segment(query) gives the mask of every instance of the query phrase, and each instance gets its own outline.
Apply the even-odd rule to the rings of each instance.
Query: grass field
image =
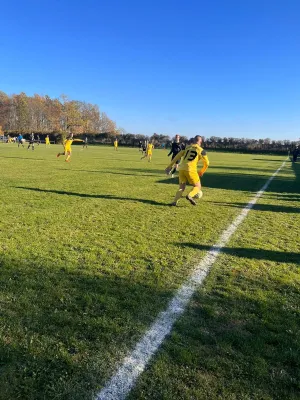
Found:
[[[91,399],[113,373],[122,359],[147,329],[210,247],[273,173],[283,163],[284,157],[214,153],[209,154],[211,165],[202,181],[204,196],[194,209],[184,198],[176,209],[169,206],[177,187],[177,178],[171,179],[162,173],[168,162],[167,151],[155,150],[152,164],[140,160],[140,153],[135,149],[120,148],[118,153],[107,147],[88,148],[82,151],[80,146],[74,146],[71,164],[56,158],[59,146],[28,151],[13,144],[0,144],[1,179],[0,268],[0,399]],[[300,197],[300,165],[288,162],[250,213],[222,253],[202,287],[198,290],[189,307],[140,379],[129,399],[300,399],[299,373],[300,347],[300,281],[299,277]]]

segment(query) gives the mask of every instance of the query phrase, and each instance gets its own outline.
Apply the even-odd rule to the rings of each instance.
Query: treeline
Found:
[[[272,140],[268,138],[264,139],[258,139],[236,138],[226,137],[222,138],[220,137],[212,136],[205,141],[205,148],[210,149],[224,151],[237,151],[253,153],[257,152],[264,153],[277,153],[284,154],[288,151],[296,146],[299,142],[287,140]]]
[[[100,111],[97,105],[92,104],[81,101],[68,99],[64,94],[58,98],[52,99],[47,95],[43,96],[36,94],[33,96],[28,96],[24,93],[9,95],[0,91],[0,124],[4,133],[9,135],[34,133],[37,134],[62,134],[71,129],[73,133],[78,134],[87,133],[90,135],[104,133],[115,135],[118,133],[116,123],[109,118],[105,113]]]
[[[296,146],[297,142],[286,140],[281,140],[261,139],[257,140],[253,139],[237,138],[224,138],[213,136],[209,138],[204,138],[203,146],[207,149],[223,151],[252,152],[260,152],[285,153],[290,149]],[[127,133],[119,135],[119,144],[122,145],[136,147],[140,141],[153,141],[156,148],[157,147],[171,148],[171,144],[174,139],[167,135],[158,134],[154,133],[152,136],[138,135]],[[190,141],[186,136],[181,136],[181,141],[187,143]]]
[[[97,105],[77,100],[72,100],[64,95],[53,99],[46,95],[42,96],[37,94],[33,96],[28,96],[24,93],[9,95],[0,91],[0,136],[4,134],[12,136],[23,134],[25,138],[31,133],[40,134],[42,139],[49,133],[51,141],[59,142],[68,131],[82,137],[87,135],[90,143],[101,144],[110,144],[117,135],[120,145],[135,147],[141,142],[148,141],[153,141],[156,148],[159,147],[170,148],[173,138],[168,135],[155,133],[151,136],[127,133],[123,128],[118,129],[115,122],[108,117],[105,113],[100,111]],[[286,140],[252,139],[226,137],[224,138],[213,136],[206,139],[203,144],[206,149],[225,151],[258,152],[266,152],[285,153],[298,143]],[[181,136],[181,141],[188,143],[188,137]]]

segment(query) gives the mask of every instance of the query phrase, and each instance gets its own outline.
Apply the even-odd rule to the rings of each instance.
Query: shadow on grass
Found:
[[[194,399],[269,399],[280,400],[287,399],[294,400],[299,399],[300,393],[299,379],[300,363],[299,341],[297,332],[299,332],[299,320],[295,307],[297,307],[295,294],[289,285],[274,284],[269,296],[259,296],[259,290],[266,290],[263,281],[260,288],[253,286],[253,281],[237,274],[233,279],[232,286],[226,286],[225,279],[219,276],[221,282],[212,282],[213,288],[198,292],[195,296],[187,312],[175,326],[170,338],[163,346],[159,356],[161,373],[151,377],[151,368],[133,394],[129,399],[143,399],[143,393],[147,393],[147,398]],[[167,384],[169,397],[165,397]],[[240,286],[240,290],[235,289]]]
[[[255,270],[252,277],[251,267],[246,269],[233,268],[231,262],[227,260],[220,271],[212,271],[206,281],[205,288],[196,292],[186,312],[175,325],[170,337],[162,346],[157,357],[145,373],[129,398],[131,400],[142,399],[145,392],[148,399],[258,399],[295,400],[300,398],[300,348],[299,331],[300,327],[299,312],[299,287],[286,276],[287,272],[273,274],[266,270],[262,273],[267,275],[265,279]],[[298,264],[299,255],[291,252],[266,251],[256,249],[224,248],[223,252],[230,255],[252,259]],[[180,243],[182,247],[191,247],[201,250],[208,250],[209,246],[197,245],[193,243]],[[275,265],[274,269],[280,270],[280,266]]]
[[[277,162],[279,163],[284,161],[286,159],[284,158],[273,159],[263,158],[253,158],[252,160],[258,161],[273,162]]]
[[[169,204],[168,203],[164,203],[153,200],[147,199],[133,198],[117,196],[112,195],[90,194],[83,193],[71,192],[56,190],[45,189],[35,188],[16,186],[15,188],[25,190],[40,192],[57,194],[62,195],[73,196],[85,198],[94,198],[99,199],[116,200],[123,201],[140,202],[146,204],[160,206],[169,206]]]
[[[270,176],[268,175],[256,175],[232,173],[228,174],[208,171],[201,179],[201,183],[204,187],[209,188],[213,188],[229,190],[250,191],[257,191],[263,186],[266,181]],[[167,184],[171,184],[178,183],[178,176],[175,178],[177,179],[168,177],[164,179],[157,181],[158,183]]]
[[[253,206],[252,210],[257,211],[261,211],[274,212],[279,213],[277,212],[286,213],[294,213],[299,214],[300,212],[300,208],[296,207],[291,207],[278,205],[268,204],[263,204],[257,203]],[[244,203],[233,203],[217,202],[213,202],[213,204],[220,205],[228,207],[242,208],[246,207]]]
[[[253,192],[258,192],[266,182],[272,176],[272,171],[268,174],[263,174],[229,173],[218,173],[209,169],[201,180],[203,187],[220,189]],[[289,193],[300,193],[300,164],[298,165],[294,163],[291,167],[295,177],[287,177],[283,174],[284,170],[277,175],[272,181],[266,192]],[[176,180],[168,177],[167,177],[156,182],[166,184],[173,184],[178,182],[178,176]],[[290,164],[287,163],[288,171]]]
[[[0,371],[1,399],[12,400],[17,398],[31,400],[47,399],[74,400],[91,399],[93,391],[111,375],[117,363],[127,351],[139,338],[168,300],[171,294],[157,287],[141,283],[135,279],[135,274],[129,273],[127,278],[120,278],[113,275],[104,275],[95,271],[91,272],[83,268],[65,267],[62,262],[52,265],[41,259],[24,262],[1,257],[1,304]]]
[[[153,174],[164,175],[164,169],[156,169],[148,168],[148,164],[147,167],[145,164],[145,168],[120,168],[123,170],[128,172],[141,173],[148,173]]]
[[[229,170],[233,170],[240,171],[238,170],[245,171],[251,171],[258,172],[262,171],[265,172],[270,173],[274,170],[272,167],[268,168],[259,168],[261,167],[252,168],[236,166],[218,165],[210,165],[208,170],[215,169]]]
[[[150,173],[150,170],[148,174],[133,173],[129,173],[123,172],[125,173],[119,172],[115,172],[111,170],[77,170],[65,168],[59,168],[59,170],[64,170],[73,172],[79,172],[96,173],[106,175],[118,175],[129,176],[140,177],[138,176],[148,177],[162,175],[162,172],[161,174],[155,173]]]
[[[0,158],[15,159],[28,160],[41,161],[45,161],[45,159],[34,158],[28,157],[23,157],[7,156],[2,156],[1,154]]]
[[[292,252],[287,252],[268,250],[263,249],[239,248],[235,248],[225,247],[220,251],[223,253],[234,256],[244,258],[273,261],[275,262],[292,263],[299,264],[300,253]],[[179,243],[176,245],[183,247],[183,248],[188,247],[203,251],[209,251],[211,247],[206,245],[191,243],[187,243]]]
[[[273,195],[269,194],[268,198],[272,200],[287,201],[295,202],[296,201],[300,201],[300,194],[298,195],[294,193],[292,195],[277,193]],[[264,197],[266,197],[265,195]]]

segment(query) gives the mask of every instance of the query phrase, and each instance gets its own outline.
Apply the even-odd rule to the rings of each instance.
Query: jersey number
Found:
[[[197,152],[194,150],[188,150],[184,158],[185,159],[187,158],[187,161],[193,161],[197,156]],[[188,156],[188,158],[186,157]]]

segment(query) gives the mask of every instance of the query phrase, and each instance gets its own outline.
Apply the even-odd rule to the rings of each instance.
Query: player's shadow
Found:
[[[236,166],[218,165],[210,165],[209,167],[209,171],[213,169],[219,169],[224,170],[224,169],[228,170],[239,171],[248,171],[261,172],[261,171],[265,172],[270,173],[274,171],[274,168],[270,167],[271,168],[258,168],[260,167],[254,168],[244,167]]]
[[[278,200],[283,201],[288,201],[293,202],[300,201],[300,194],[298,195],[295,193],[294,193],[290,195],[286,194],[276,193],[276,195],[271,196],[271,194],[267,195],[269,196],[264,196],[264,198],[266,198],[270,199],[274,201]]]
[[[260,158],[253,158],[252,160],[258,161],[273,162],[277,162],[279,163],[284,161],[284,159],[280,158],[276,159]]]
[[[139,173],[149,173],[161,175],[165,174],[163,169],[157,169],[147,168],[145,165],[145,168],[122,168],[122,170],[135,173],[138,177],[140,175]]]
[[[232,247],[234,248],[226,247],[221,248],[221,252],[235,257],[252,259],[272,261],[276,262],[289,263],[289,264],[293,263],[299,266],[299,257],[300,257],[298,252],[286,252],[280,251],[251,248],[246,248]],[[211,248],[211,246],[193,243],[187,242],[184,242],[175,244],[183,248],[188,247],[203,251],[209,251]]]
[[[158,174],[157,173],[141,174],[121,172],[117,172],[109,170],[75,170],[73,169],[71,170],[67,168],[59,168],[59,170],[64,170],[73,172],[79,172],[96,173],[104,175],[115,175],[132,176],[136,177],[141,176],[145,177],[158,176]],[[128,169],[129,171],[131,170],[129,169]]]
[[[28,157],[22,157],[6,156],[2,156],[1,154],[0,158],[15,159],[28,160],[41,161],[45,161],[45,159],[34,158]]]
[[[140,176],[145,177],[158,176],[158,174],[154,174],[148,173],[150,174],[144,174],[128,173],[114,172],[109,171],[105,172],[105,174],[114,175],[132,176],[134,176],[136,178]]]
[[[300,212],[300,208],[296,207],[291,207],[279,205],[269,204],[265,204],[257,203],[253,206],[252,210],[257,211],[261,211],[287,213],[294,213],[298,214]],[[236,203],[216,202],[212,202],[213,204],[220,205],[227,207],[244,208],[246,204],[242,203]]]
[[[169,204],[149,199],[135,198],[125,197],[112,195],[106,194],[108,195],[102,194],[91,194],[72,192],[56,190],[46,189],[34,188],[17,186],[14,188],[20,189],[38,192],[50,193],[62,195],[73,196],[84,198],[92,198],[101,199],[114,200],[125,201],[138,202],[151,205],[162,206],[169,206]]]

